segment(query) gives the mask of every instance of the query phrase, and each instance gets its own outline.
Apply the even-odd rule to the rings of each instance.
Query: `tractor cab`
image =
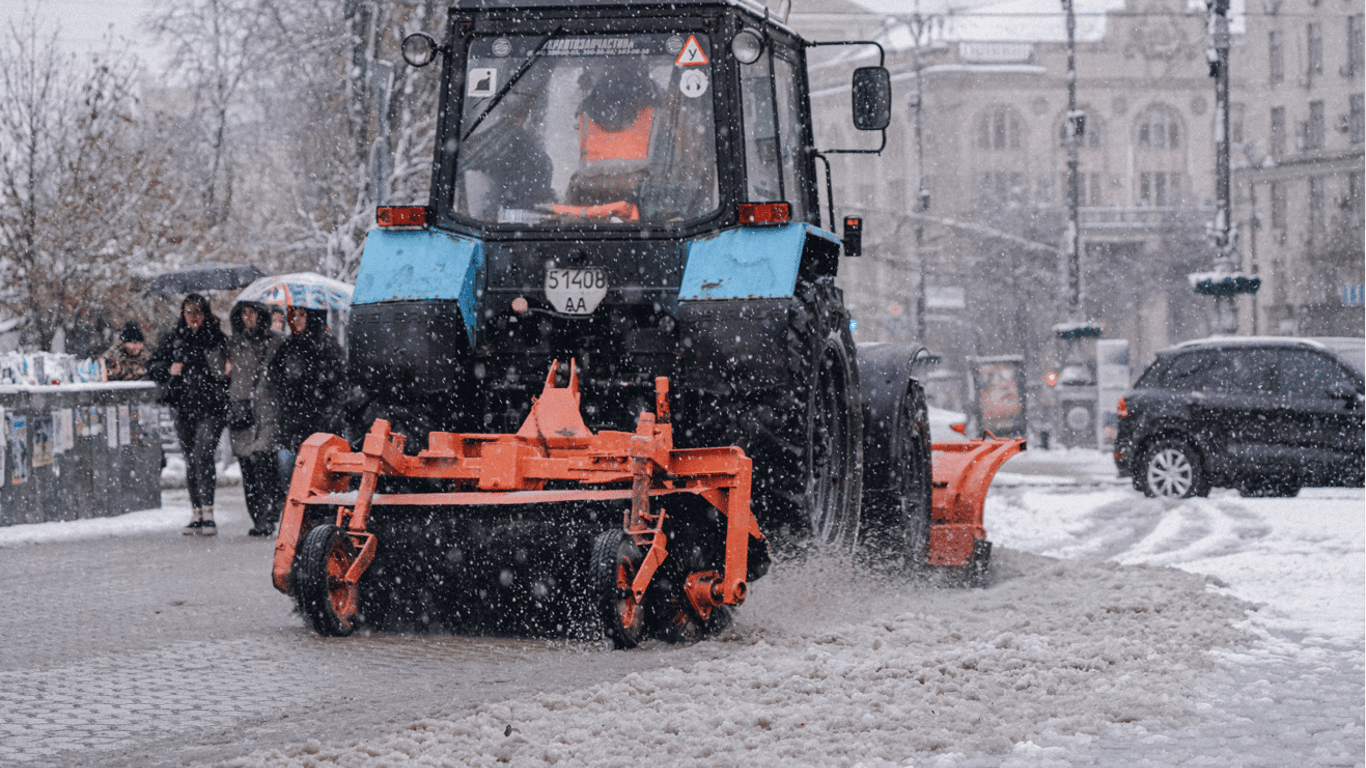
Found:
[[[405,58],[419,66],[444,53],[444,91],[437,168],[430,208],[435,226],[485,236],[517,232],[549,233],[582,230],[665,237],[740,224],[821,223],[805,69],[805,42],[756,3],[694,0],[655,5],[604,0],[572,6],[545,0],[460,0],[452,11],[444,44],[420,34],[405,40]],[[865,108],[877,99],[855,99]]]

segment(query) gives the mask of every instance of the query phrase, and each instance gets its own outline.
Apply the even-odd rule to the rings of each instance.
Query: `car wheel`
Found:
[[[1186,441],[1174,438],[1162,438],[1152,443],[1145,452],[1141,467],[1143,490],[1148,497],[1181,498],[1208,495],[1208,485],[1199,454],[1193,450]]]

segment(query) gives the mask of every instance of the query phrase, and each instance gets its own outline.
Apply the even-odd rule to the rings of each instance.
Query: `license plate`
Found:
[[[555,268],[547,269],[545,281],[545,296],[558,312],[574,315],[587,315],[593,313],[606,295],[608,288],[607,275],[605,269],[594,267],[584,268]]]

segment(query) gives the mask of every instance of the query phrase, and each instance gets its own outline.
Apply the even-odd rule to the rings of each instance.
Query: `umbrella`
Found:
[[[151,282],[146,290],[146,295],[165,295],[241,288],[264,276],[264,272],[254,266],[231,264],[216,262],[204,262],[189,269],[164,274],[157,277]]]
[[[354,286],[311,272],[263,277],[253,282],[235,298],[235,302],[251,302],[314,309],[343,309],[349,307]]]

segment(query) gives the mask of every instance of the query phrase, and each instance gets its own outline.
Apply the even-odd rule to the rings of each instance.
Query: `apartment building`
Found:
[[[1231,131],[1235,209],[1244,271],[1256,272],[1264,283],[1256,296],[1241,298],[1241,331],[1280,335],[1362,335],[1365,324],[1362,305],[1363,251],[1363,149],[1366,140],[1366,105],[1363,100],[1366,59],[1362,6],[1358,0],[1248,0],[1245,43],[1232,60],[1232,67],[1243,73],[1243,87],[1235,92]]]

